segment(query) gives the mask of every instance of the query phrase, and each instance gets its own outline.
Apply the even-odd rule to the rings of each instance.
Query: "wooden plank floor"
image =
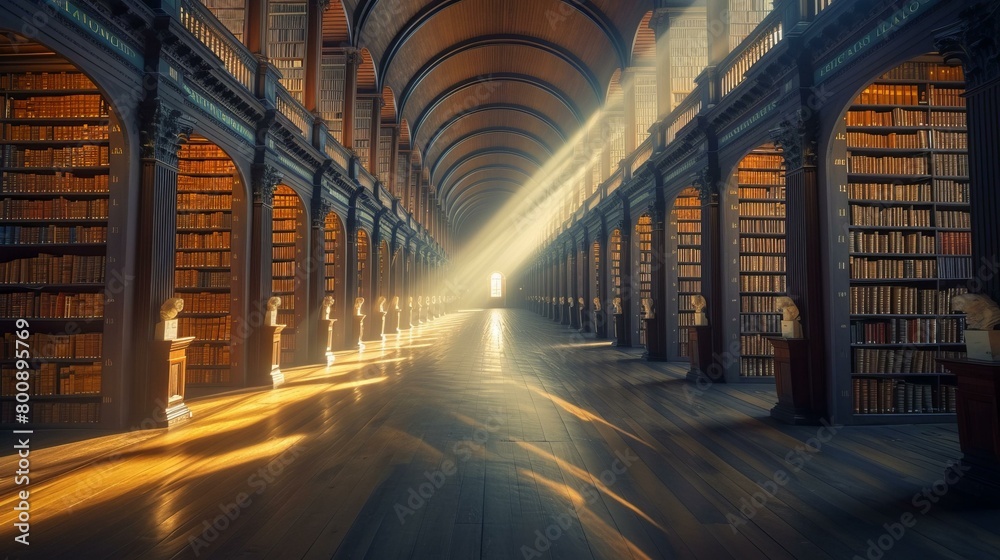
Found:
[[[109,434],[70,431],[35,434],[31,443],[31,548],[13,544],[15,456],[0,459],[0,551],[16,558],[340,558],[515,559],[519,558],[612,559],[825,559],[880,558],[871,542],[891,548],[884,558],[1000,558],[1000,509],[970,505],[955,491],[932,504],[918,494],[941,479],[947,462],[961,457],[954,425],[839,428],[831,431],[778,425],[767,416],[775,391],[766,385],[695,387],[684,382],[681,367],[645,363],[634,350],[624,353],[524,311],[490,310],[454,313],[363,353],[341,353],[333,367],[292,369],[282,388],[203,398],[191,403],[196,419],[176,429]],[[913,515],[913,527],[897,525],[904,514]]]

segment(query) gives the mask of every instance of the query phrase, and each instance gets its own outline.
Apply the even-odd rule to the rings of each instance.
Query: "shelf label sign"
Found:
[[[742,133],[747,130],[778,107],[778,100],[775,100],[763,107],[740,124],[722,137],[719,142],[720,146],[726,145]]]
[[[101,23],[93,18],[86,12],[68,0],[47,0],[47,3],[63,13],[65,17],[74,22],[79,27],[110,48],[133,66],[139,69],[143,69],[143,57],[124,40],[113,33]]]
[[[814,78],[816,84],[818,85],[833,74],[843,66],[847,64],[913,21],[919,15],[938,2],[938,0],[909,0],[889,17],[879,23],[851,45],[824,64],[816,72]]]
[[[203,110],[219,122],[225,125],[250,142],[253,143],[255,139],[253,132],[246,126],[238,121],[210,100],[186,84],[182,84],[181,86],[191,102]]]

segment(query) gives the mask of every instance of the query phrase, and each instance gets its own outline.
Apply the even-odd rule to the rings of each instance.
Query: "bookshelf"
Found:
[[[701,14],[685,14],[671,18],[669,31],[670,73],[671,101],[671,109],[681,103],[695,88],[695,78],[706,68],[708,59],[707,40],[707,21],[703,11]]]
[[[268,52],[269,60],[282,74],[280,82],[296,100],[302,103],[305,84],[305,49],[307,21],[307,3],[303,1],[271,0],[267,3],[268,9]]]
[[[234,229],[235,187],[239,185],[236,169],[231,159],[217,146],[201,137],[193,136],[180,147],[178,165],[177,223],[175,269],[175,296],[185,299],[184,310],[178,315],[179,337],[196,337],[187,350],[187,364],[186,383],[192,387],[228,385],[236,382],[230,367],[234,357],[231,342],[231,329],[234,309],[233,268],[238,262],[234,257],[233,247],[238,247]]]
[[[759,24],[769,15],[773,8],[773,0],[729,0],[729,16],[730,50],[736,50],[740,43],[756,29]]]
[[[377,163],[377,177],[388,190],[390,183],[392,154],[393,148],[392,143],[393,131],[393,127],[388,126],[384,126],[380,128]]]
[[[590,276],[591,278],[591,298],[601,298],[601,291],[602,280],[600,272],[602,262],[601,255],[601,245],[599,241],[595,241],[592,246],[592,260]],[[591,300],[585,303],[589,308],[593,309],[593,304]],[[607,302],[601,301],[602,310],[606,308]],[[595,333],[598,325],[593,325],[593,327]]]
[[[702,228],[701,217],[701,200],[697,191],[691,187],[681,192],[675,201],[671,217],[675,227],[676,269],[675,289],[677,296],[677,344],[676,351],[678,357],[689,359],[691,353],[688,327],[694,326],[694,309],[691,303],[691,296],[701,294],[701,232]]]
[[[338,291],[339,284],[338,279],[342,277],[339,271],[342,265],[340,258],[342,254],[340,237],[342,228],[338,215],[332,212],[325,217],[324,242],[325,269],[324,274],[325,284],[324,291],[326,295],[330,295],[337,299],[341,296]],[[334,301],[334,309],[336,309],[340,302]],[[337,316],[331,314],[332,318]]]
[[[652,298],[652,220],[648,214],[643,214],[639,219],[636,226],[636,234],[637,252],[635,281],[637,282],[635,293],[637,297],[633,298],[633,306],[636,312],[639,345],[646,346],[646,333],[645,316],[642,312],[642,299]],[[663,305],[663,302],[656,302],[657,305]]]
[[[323,54],[321,62],[321,83],[319,103],[319,111],[327,124],[330,133],[339,143],[343,144],[343,124],[344,94],[346,75],[346,57],[342,54]]]
[[[833,179],[839,187],[836,197],[839,230],[846,233],[837,249],[842,271],[835,280],[847,296],[836,303],[836,320],[848,324],[838,370],[847,373],[840,378],[839,407],[857,423],[936,421],[955,412],[955,380],[936,359],[964,357],[964,316],[951,313],[951,298],[966,292],[972,273],[967,146],[964,100],[964,77],[960,67],[946,66],[938,56],[923,56],[890,70],[861,91],[847,111],[835,135]]]
[[[658,111],[657,80],[655,72],[637,72],[633,80],[635,111],[635,129],[633,133],[635,137],[635,146],[641,146],[649,135],[649,129],[656,121]]]
[[[56,71],[55,63],[45,72],[11,72],[0,66],[0,94],[3,104],[0,135],[0,319],[4,334],[0,370],[0,418],[5,425],[15,425],[16,373],[26,368],[18,368],[16,334],[18,318],[29,322],[30,427],[73,424],[92,426],[108,419],[102,417],[102,397],[111,394],[105,368],[105,305],[112,296],[104,291],[107,267],[111,182],[112,138],[120,128],[96,85],[82,72]]]
[[[739,238],[738,257],[739,318],[738,333],[740,345],[739,375],[741,379],[772,378],[774,373],[773,349],[766,336],[780,336],[781,314],[775,312],[775,298],[786,293],[785,200],[785,178],[781,151],[770,144],[751,152],[740,161],[736,173],[736,194]]]
[[[363,168],[370,169],[369,164],[373,114],[374,100],[369,97],[359,97],[356,101],[355,119],[354,150]]]
[[[278,310],[278,324],[286,325],[281,334],[281,364],[286,365],[296,365],[299,360],[298,348],[304,348],[305,343],[297,344],[300,329],[297,327],[304,322],[304,278],[303,258],[306,253],[304,230],[306,226],[303,207],[299,197],[291,188],[285,185],[279,185],[274,194],[272,232],[272,294],[281,298],[283,302]]]
[[[201,0],[201,3],[212,12],[215,16],[241,44],[244,40],[244,28],[245,22],[246,0]]]
[[[621,269],[622,247],[622,237],[619,229],[613,229],[610,239],[609,253],[611,281],[610,282],[611,291],[610,296],[612,300],[618,297],[622,297],[621,286]],[[614,313],[613,308],[608,311]]]

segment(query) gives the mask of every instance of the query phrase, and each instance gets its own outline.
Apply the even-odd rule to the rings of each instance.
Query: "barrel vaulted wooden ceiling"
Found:
[[[359,88],[392,93],[394,111],[382,110],[406,125],[412,149],[419,152],[442,207],[459,233],[487,220],[551,158],[604,103],[616,72],[626,67],[652,64],[655,42],[648,23],[654,0],[334,0],[324,14],[324,45],[362,48],[365,59],[359,75]]]

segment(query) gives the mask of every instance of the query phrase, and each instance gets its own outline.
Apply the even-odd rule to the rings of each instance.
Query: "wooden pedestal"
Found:
[[[627,333],[625,325],[625,315],[617,312],[614,316],[614,322],[615,330],[614,334],[615,340],[615,346],[624,347],[627,345]]]
[[[595,310],[593,313],[593,329],[598,339],[608,339],[608,327],[606,317],[606,313],[602,310]]]
[[[387,312],[377,312],[372,321],[367,336],[361,336],[361,341],[364,343],[377,343],[385,340],[384,332]]]
[[[565,304],[563,310],[561,324],[565,326],[572,326],[572,317],[574,313],[573,309],[572,304]]]
[[[958,427],[961,449],[964,455],[962,462],[969,469],[959,483],[973,493],[1000,498],[1000,363],[968,360],[937,359],[940,363],[955,375],[957,380],[956,401]]]
[[[149,413],[156,427],[166,427],[180,423],[193,416],[185,402],[186,350],[195,337],[185,337],[172,340],[156,341],[152,343],[153,354],[150,370],[151,379],[149,385],[150,394],[147,399],[148,405],[142,413]]]
[[[691,355],[690,363],[691,367],[686,377],[687,381],[696,382],[707,378],[713,382],[725,382],[724,372],[718,367],[713,369],[714,362],[711,342],[712,336],[712,327],[707,325],[687,327],[689,331],[689,347]]]
[[[774,348],[775,381],[778,403],[770,410],[770,415],[781,422],[797,425],[818,425],[826,415],[826,398],[825,383],[821,374],[814,373],[809,357],[809,340],[799,338],[767,337]]]
[[[422,305],[418,305],[416,313],[417,315],[417,323],[425,323],[426,321],[425,307]]]
[[[646,351],[644,356],[647,361],[664,362],[668,360],[667,351],[666,339],[660,331],[660,323],[655,319],[641,319],[645,322],[646,340]]]
[[[593,332],[590,323],[591,313],[581,306],[578,310],[578,317],[580,332],[585,333]]]
[[[355,315],[353,319],[354,334],[355,332],[357,336],[356,346],[364,346],[363,340],[364,340],[364,326],[365,315]]]
[[[388,317],[388,324],[385,332],[390,335],[398,333],[400,329],[401,309],[396,309],[389,312]]]
[[[314,334],[314,340],[312,346],[312,352],[311,361],[314,363],[324,363],[328,366],[332,365],[334,361],[334,355],[332,351],[333,337],[333,330],[336,319],[328,320],[320,319]]]
[[[414,325],[414,314],[412,306],[405,308],[403,323],[400,326],[401,329],[411,329]]]
[[[275,388],[284,383],[284,376],[280,369],[281,347],[281,338],[280,334],[286,325],[268,325],[261,328],[265,329],[265,340],[270,340],[271,344],[269,345],[270,351],[268,359],[261,363],[270,364],[270,373],[271,385]]]

